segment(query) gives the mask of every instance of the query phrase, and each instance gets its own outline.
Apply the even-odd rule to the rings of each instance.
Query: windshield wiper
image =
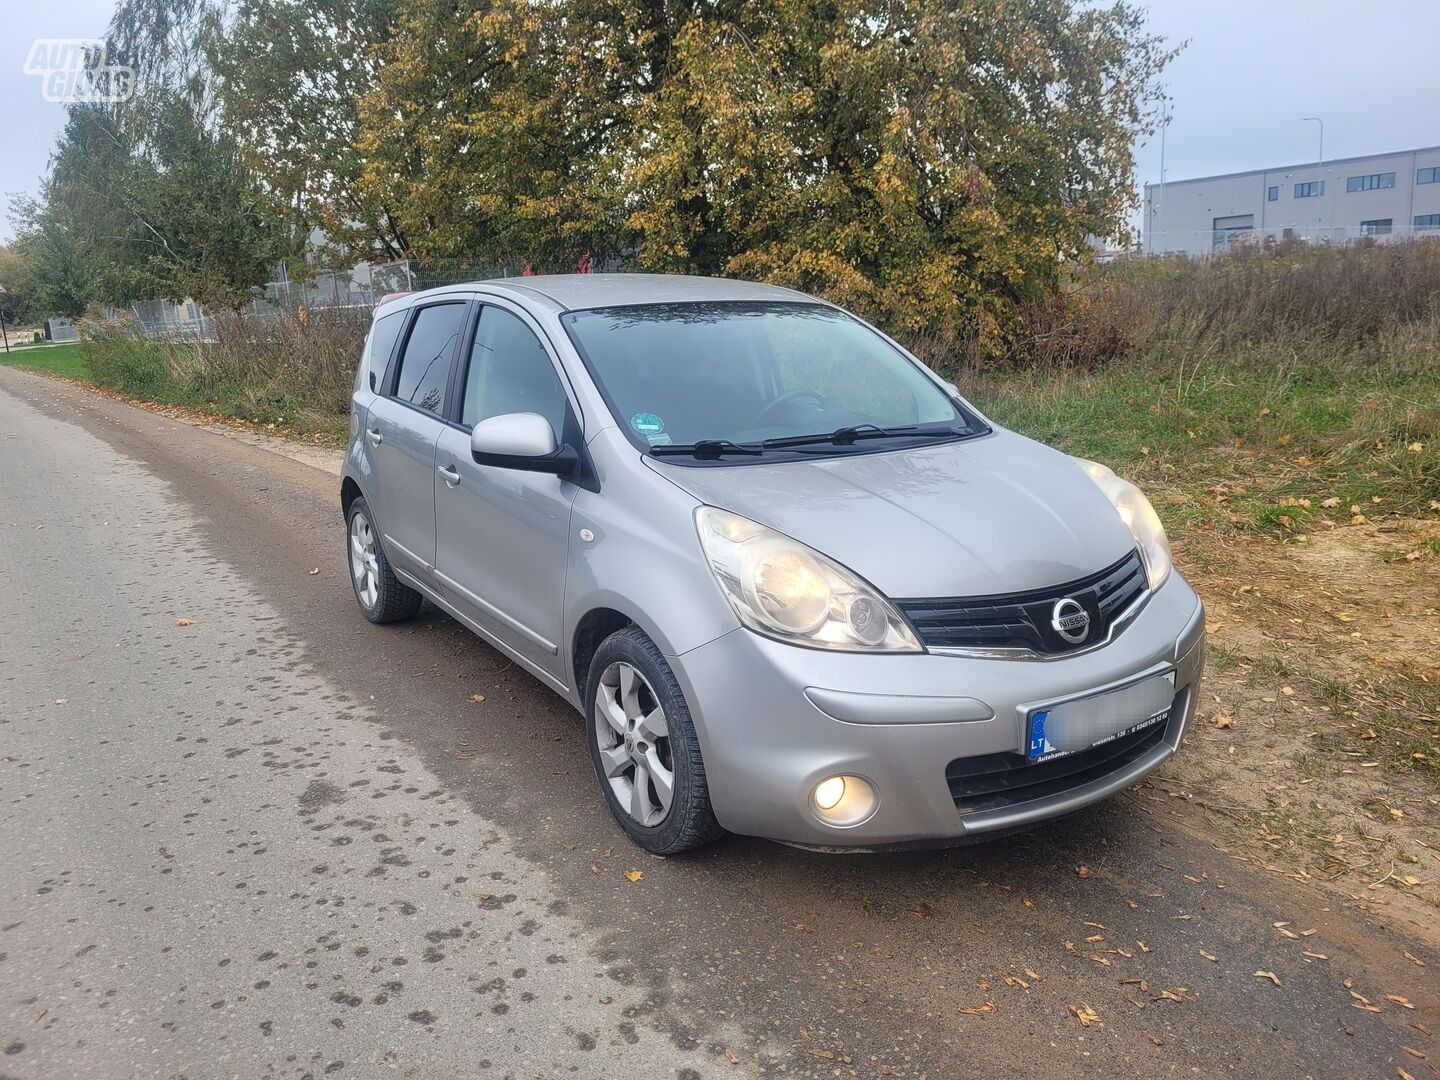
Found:
[[[700,460],[716,460],[724,454],[754,456],[763,455],[765,451],[762,447],[741,445],[727,439],[706,439],[697,441],[692,444],[681,444],[659,445],[650,447],[650,454],[658,456],[667,456],[681,455],[692,456]]]
[[[961,433],[952,428],[922,430],[913,425],[904,427],[885,428],[869,423],[838,428],[834,432],[778,438],[766,439],[760,445],[767,449],[772,449],[829,443],[835,445],[850,445],[861,439],[900,437],[931,438],[938,437],[954,437]]]

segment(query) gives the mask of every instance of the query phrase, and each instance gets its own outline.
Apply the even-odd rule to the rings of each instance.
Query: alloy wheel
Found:
[[[358,599],[368,612],[375,607],[379,597],[379,573],[377,543],[373,528],[365,513],[356,511],[352,516],[349,529],[350,568]]]
[[[633,820],[646,827],[659,826],[669,814],[674,798],[675,776],[666,716],[652,687],[637,667],[619,660],[606,667],[599,680],[592,719],[604,774],[618,803]]]

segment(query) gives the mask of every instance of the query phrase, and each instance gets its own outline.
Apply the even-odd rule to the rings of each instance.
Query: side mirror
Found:
[[[476,424],[472,432],[472,456],[478,464],[519,470],[552,473],[562,477],[572,475],[579,461],[579,454],[569,445],[557,446],[555,435],[548,421],[537,413],[522,412],[493,416]]]

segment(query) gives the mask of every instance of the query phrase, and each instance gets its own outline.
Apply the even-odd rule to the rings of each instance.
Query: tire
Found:
[[[410,619],[417,613],[423,601],[422,595],[399,580],[385,554],[367,502],[362,496],[352,502],[347,513],[347,563],[355,596],[364,617],[372,623],[382,624]]]
[[[691,715],[678,682],[658,647],[638,627],[630,626],[603,640],[591,662],[586,688],[586,732],[598,783],[612,814],[634,843],[652,853],[670,855],[698,848],[725,835],[711,808],[706,774]],[[669,769],[671,798],[667,806],[663,799],[664,772]],[[637,782],[644,767],[643,801],[637,800]],[[626,709],[627,691],[633,691],[633,707]]]

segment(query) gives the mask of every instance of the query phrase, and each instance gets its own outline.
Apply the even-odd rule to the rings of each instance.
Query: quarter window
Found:
[[[1440,182],[1440,167],[1428,167],[1417,170],[1416,184],[1427,184]]]
[[[1298,199],[1303,198],[1323,196],[1324,192],[1324,180],[1294,184],[1294,197]]]
[[[457,341],[464,323],[467,306],[461,302],[428,306],[418,312],[404,349],[395,392],[396,398],[438,415],[443,412],[445,395]]]
[[[1425,215],[1417,215],[1414,219],[1414,227],[1418,230],[1440,229],[1440,214],[1427,214]]]
[[[1393,219],[1373,219],[1360,221],[1361,235],[1387,235],[1393,232]]]
[[[378,393],[383,385],[395,343],[404,324],[405,311],[397,311],[375,321],[366,340],[364,363],[361,367],[363,387]]]
[[[1355,192],[1393,188],[1395,184],[1396,173],[1391,172],[1353,176],[1347,179],[1347,192]]]
[[[471,351],[466,381],[461,421],[467,427],[494,416],[520,412],[538,413],[549,422],[558,442],[563,436],[569,400],[549,356],[537,337],[521,319],[503,308],[486,305],[482,312]]]
[[[1271,202],[1278,201],[1279,195],[1279,186],[1269,186],[1267,189],[1267,201]]]

